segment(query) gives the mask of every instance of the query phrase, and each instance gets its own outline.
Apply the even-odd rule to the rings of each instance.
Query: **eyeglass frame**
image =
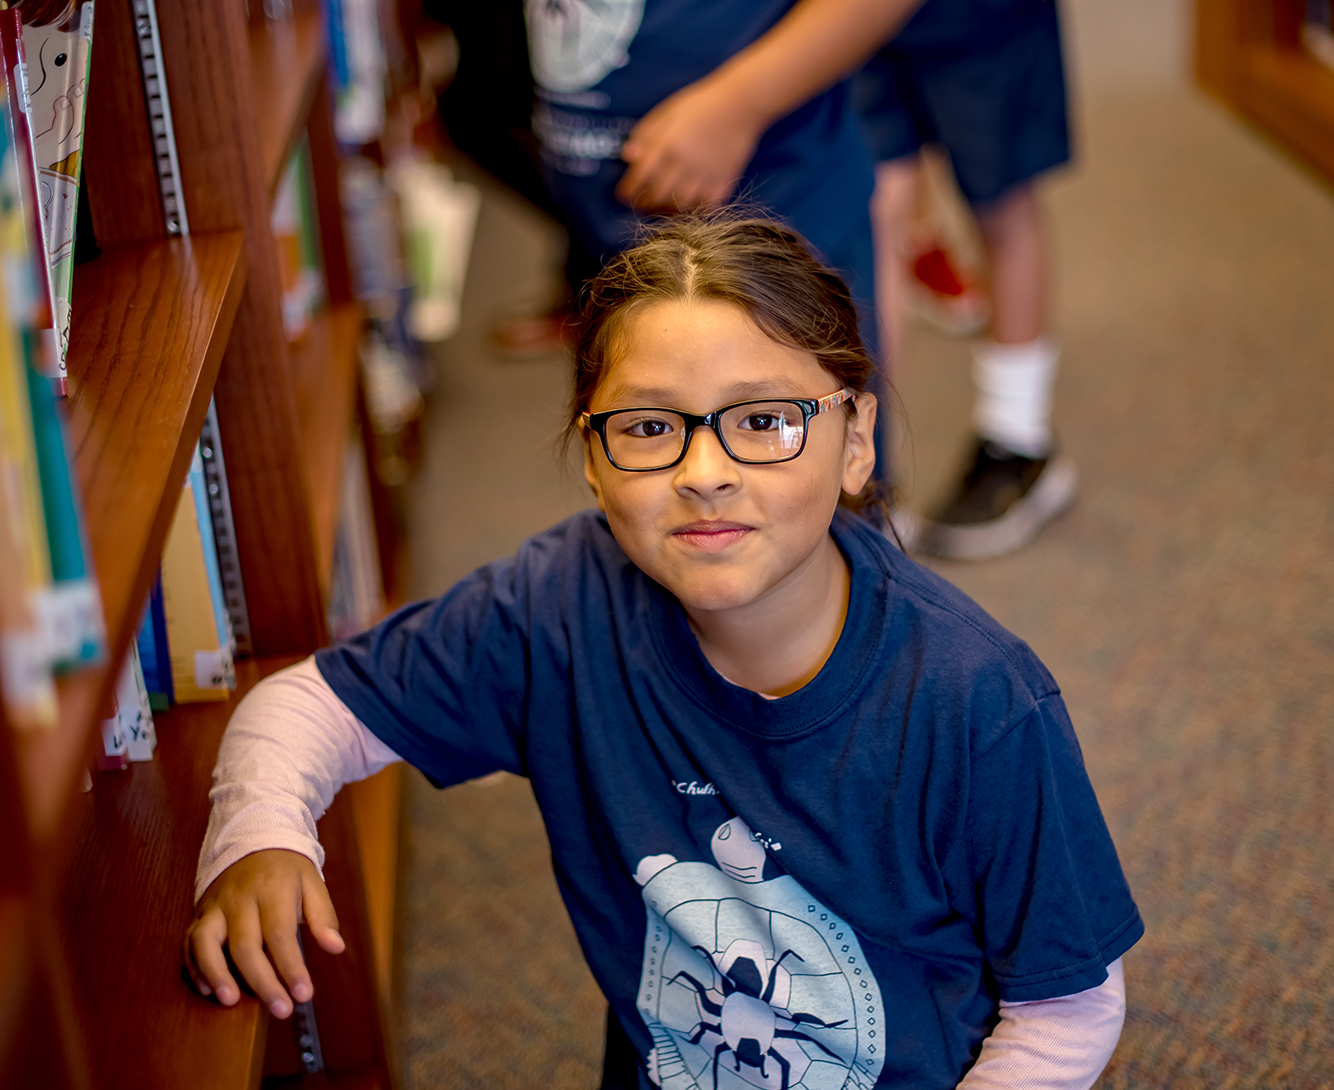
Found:
[[[695,432],[700,427],[711,427],[725,453],[735,462],[746,465],[774,465],[793,461],[803,453],[808,439],[810,421],[816,416],[856,398],[858,393],[847,388],[818,399],[782,397],[751,399],[728,404],[705,414],[691,414],[678,409],[652,406],[607,410],[595,413],[584,412],[579,416],[580,425],[598,435],[608,463],[622,472],[655,472],[676,467],[684,460]],[[718,425],[723,414],[739,407],[774,403],[795,404],[803,412],[802,443],[796,452],[786,457],[770,460],[752,460],[739,457],[731,449]],[[629,467],[621,465],[611,455],[606,435],[606,424],[612,416],[626,413],[651,411],[671,413],[684,420],[686,430],[684,442],[675,460],[659,466],[645,467]]]

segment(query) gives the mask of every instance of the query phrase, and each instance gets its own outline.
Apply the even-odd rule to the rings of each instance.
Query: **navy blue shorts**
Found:
[[[987,205],[1012,188],[1070,159],[1065,83],[1055,0],[1025,5],[1009,19],[995,21],[986,33],[972,33],[962,40],[922,43],[921,36],[908,33],[919,20],[928,19],[941,0],[929,0],[903,34],[873,58],[854,79],[854,99],[861,115],[866,138],[877,163],[912,155],[926,144],[937,144],[947,152],[962,193],[973,206]]]

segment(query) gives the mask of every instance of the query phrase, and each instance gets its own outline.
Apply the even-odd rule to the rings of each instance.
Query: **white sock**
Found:
[[[974,382],[977,389],[972,421],[980,436],[1027,457],[1045,457],[1052,448],[1050,417],[1052,390],[1059,353],[1059,347],[1045,335],[1026,344],[1003,345],[986,340],[975,345]]]

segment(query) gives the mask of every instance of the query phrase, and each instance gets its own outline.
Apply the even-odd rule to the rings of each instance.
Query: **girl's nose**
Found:
[[[674,483],[679,491],[708,496],[739,487],[740,482],[739,466],[727,453],[714,430],[706,425],[694,429],[684,458],[678,465]]]

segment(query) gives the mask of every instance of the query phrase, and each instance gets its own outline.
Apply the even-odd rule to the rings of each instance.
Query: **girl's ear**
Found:
[[[591,433],[587,429],[583,429],[583,438],[585,450],[584,467],[584,473],[585,479],[592,490],[596,499],[599,509],[605,513],[606,510],[599,478],[594,464],[592,450],[593,446]]]
[[[851,420],[846,439],[844,470],[842,484],[843,491],[854,496],[860,493],[873,472],[876,458],[875,443],[875,424],[878,405],[874,395],[863,391],[856,396],[856,415]]]

